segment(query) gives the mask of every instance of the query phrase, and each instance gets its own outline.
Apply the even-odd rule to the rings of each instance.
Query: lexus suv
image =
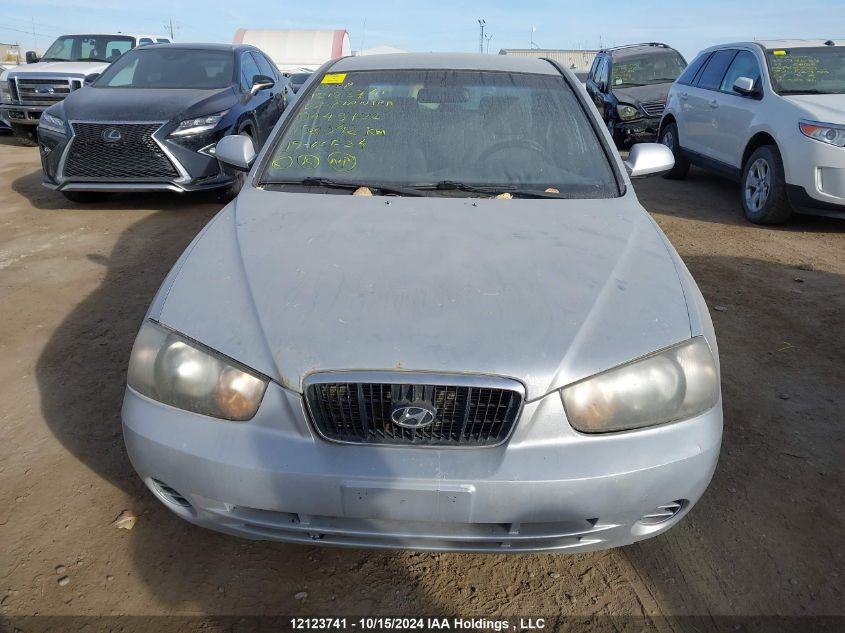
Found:
[[[215,147],[219,161],[250,172],[241,191],[195,239],[168,274],[142,323],[130,357],[122,416],[127,453],[146,486],[173,513],[198,525],[249,538],[361,547],[494,552],[583,551],[619,546],[659,534],[681,521],[705,491],[717,464],[722,429],[718,355],[713,327],[703,298],[679,256],[637,199],[631,179],[663,172],[674,164],[670,150],[656,143],[636,144],[624,164],[575,75],[552,61],[500,55],[404,54],[349,57],[327,63],[305,84],[258,155],[244,137],[226,136]]]
[[[106,33],[62,35],[55,40],[40,59],[32,50],[26,53],[27,64],[18,66],[5,72],[0,67],[0,125],[6,124],[23,145],[36,146],[36,127],[42,112],[84,85],[86,77],[101,72],[112,62],[125,52],[135,47],[156,43],[170,43],[169,37],[145,34],[118,33]]]
[[[618,47],[601,50],[596,56],[586,80],[586,89],[606,124],[617,147],[622,148],[636,141],[656,140],[670,85],[686,67],[686,61],[680,53],[665,44],[659,43],[646,43]]]
[[[43,184],[78,202],[94,200],[111,191],[186,191],[229,188],[237,190],[243,178],[221,168],[214,154],[215,143],[228,134],[241,134],[258,148],[266,139],[287,104],[289,82],[258,48],[240,45],[190,44],[158,44],[141,47],[124,54],[89,85],[47,109],[39,119],[38,134],[43,170]]]
[[[660,141],[672,149],[676,164],[666,178],[685,178],[691,163],[740,181],[740,203],[748,221],[759,224],[785,223],[794,212],[845,217],[845,45],[831,40],[780,40],[748,42],[715,46],[700,53],[672,87],[660,131]]]

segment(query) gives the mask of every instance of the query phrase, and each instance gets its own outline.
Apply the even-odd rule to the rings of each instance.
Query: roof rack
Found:
[[[668,49],[672,47],[664,43],[656,42],[645,42],[647,43],[632,44],[613,47],[602,49],[604,51],[613,51],[631,48],[650,46],[657,47],[666,48]]]

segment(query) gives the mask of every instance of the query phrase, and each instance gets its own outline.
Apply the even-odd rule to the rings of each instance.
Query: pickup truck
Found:
[[[63,35],[56,39],[40,59],[32,50],[26,53],[27,64],[0,72],[0,120],[9,125],[13,133],[23,144],[33,146],[37,144],[36,129],[41,113],[50,106],[66,97],[71,91],[81,88],[87,79],[99,74],[113,61],[130,49],[148,44],[171,42],[170,37],[142,34],[117,33],[80,34]]]

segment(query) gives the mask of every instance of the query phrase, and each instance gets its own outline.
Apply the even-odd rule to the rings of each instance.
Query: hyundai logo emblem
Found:
[[[434,422],[435,416],[435,411],[421,406],[410,405],[412,406],[401,406],[394,409],[391,414],[391,420],[399,426],[411,429],[418,429],[428,427]]]
[[[109,142],[115,142],[119,141],[122,137],[122,133],[117,129],[113,127],[109,127],[104,130],[102,134],[104,141]]]

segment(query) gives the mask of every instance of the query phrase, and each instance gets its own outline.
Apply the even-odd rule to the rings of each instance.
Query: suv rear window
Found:
[[[700,54],[696,57],[679,77],[676,83],[687,85],[692,85],[697,74],[709,58],[711,54],[710,52]]]

